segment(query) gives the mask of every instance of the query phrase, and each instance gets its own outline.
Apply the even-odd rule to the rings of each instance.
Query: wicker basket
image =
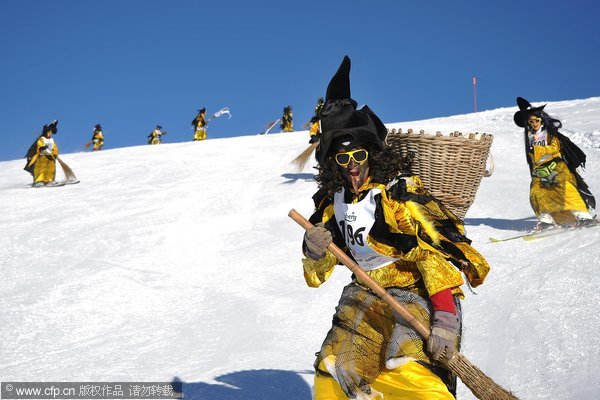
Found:
[[[410,129],[406,133],[394,129],[389,132],[386,141],[399,156],[413,158],[409,171],[419,176],[426,188],[450,210],[463,220],[474,199],[482,177],[491,175],[493,171],[493,160],[489,170],[485,169],[493,140],[493,136],[488,134],[471,133],[466,135],[456,132],[444,137],[439,131],[435,135],[425,134],[423,130],[416,134]]]

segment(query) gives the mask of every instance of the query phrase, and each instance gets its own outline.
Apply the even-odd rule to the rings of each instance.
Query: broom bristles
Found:
[[[468,360],[465,356],[460,353],[456,353],[452,359],[447,364],[448,368],[460,378],[462,382],[466,385],[477,398],[481,400],[519,400],[513,394],[506,390],[496,383]]]
[[[56,160],[58,161],[62,168],[66,177],[67,181],[76,181],[77,179],[75,175],[69,166],[57,156],[56,155]]]
[[[319,142],[315,142],[310,145],[300,154],[291,162],[296,165],[298,169],[298,171],[302,171],[303,170],[311,155],[315,149],[318,145]]]

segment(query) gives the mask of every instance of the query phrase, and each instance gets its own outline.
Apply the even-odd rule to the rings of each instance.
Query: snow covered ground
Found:
[[[316,189],[311,165],[298,172],[289,162],[307,146],[307,132],[290,133],[116,149],[95,153],[62,154],[62,158],[82,182],[77,185],[46,189],[29,189],[30,177],[23,169],[24,159],[0,163],[0,271],[0,381],[171,381],[175,376],[185,382],[185,398],[241,400],[310,400],[313,359],[328,329],[341,289],[349,280],[350,272],[339,266],[331,280],[317,290],[306,287],[302,276],[300,247],[303,231],[286,216],[291,207],[308,216],[312,210],[311,196]],[[437,119],[389,124],[390,128],[436,131],[486,132],[494,135],[492,151],[497,171],[482,181],[477,197],[466,217],[467,232],[477,249],[486,256],[493,268],[486,282],[464,301],[465,321],[464,354],[497,382],[524,399],[600,399],[599,228],[575,231],[532,242],[519,240],[493,244],[487,238],[510,236],[535,224],[528,200],[529,179],[522,142],[522,130],[513,124],[514,107]],[[564,132],[586,151],[589,159],[584,177],[594,193],[600,194],[600,97],[550,103],[545,110],[564,121]],[[461,399],[474,398],[462,383],[458,391]]]

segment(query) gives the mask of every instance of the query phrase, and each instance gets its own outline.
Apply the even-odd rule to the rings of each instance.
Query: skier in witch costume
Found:
[[[562,126],[560,120],[553,118],[544,111],[545,105],[538,107],[533,107],[525,98],[517,97],[517,103],[519,110],[514,115],[514,121],[517,126],[524,128],[524,137],[527,160],[532,178],[530,189],[530,203],[539,221],[536,229],[552,228],[556,225],[587,225],[593,220],[592,213],[595,207],[595,199],[584,180],[577,171],[577,167],[585,168],[586,154],[567,137],[558,131]]]
[[[355,277],[344,289],[333,319],[333,325],[323,343],[314,365],[316,370],[314,388],[315,399],[380,398],[436,400],[454,398],[456,378],[438,362],[450,359],[459,348],[462,322],[461,300],[462,270],[472,286],[481,285],[489,270],[487,262],[470,244],[461,221],[427,192],[417,176],[397,176],[402,164],[384,144],[388,129],[367,106],[357,110],[357,103],[350,96],[349,78],[350,60],[346,56],[327,88],[326,101],[320,113],[322,135],[316,151],[319,190],[313,197],[316,209],[310,220],[315,226],[305,233],[303,245],[303,266],[305,280],[310,287],[318,287],[327,280],[338,261],[326,248],[332,242],[347,252],[369,275],[409,309],[422,323],[431,328],[431,335],[427,342],[405,321]]]
[[[205,115],[207,109],[203,108],[198,110],[198,114],[192,122],[192,126],[194,126],[195,130],[194,141],[198,141],[205,140],[206,138],[207,123]]]
[[[55,180],[56,172],[56,157],[60,154],[52,136],[57,133],[58,120],[53,120],[51,123],[43,126],[42,133],[34,144],[30,148],[26,155],[27,163],[24,169],[33,175],[33,187],[50,186],[56,184]]]
[[[317,104],[315,107],[315,115],[311,118],[310,122],[309,135],[310,137],[309,142],[310,144],[318,142],[320,137],[320,132],[319,115],[324,103],[323,97],[319,97]]]
[[[98,151],[102,150],[104,143],[104,138],[101,125],[96,123],[91,141],[93,146],[91,151]]]
[[[293,121],[292,106],[288,105],[287,107],[284,107],[283,114],[280,125],[282,132],[293,132],[294,130],[293,125]]]
[[[158,124],[155,129],[148,136],[148,144],[155,145],[157,145],[162,143],[162,135],[164,135],[167,133],[162,131],[162,127]]]

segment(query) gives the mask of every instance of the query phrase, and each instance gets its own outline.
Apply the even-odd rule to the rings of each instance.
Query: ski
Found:
[[[502,238],[489,237],[489,242],[494,243],[504,242],[523,238],[526,236],[529,236],[534,234],[537,232],[530,232],[522,234],[510,237]]]
[[[530,235],[522,238],[527,241],[531,241],[542,238],[555,235],[573,231],[578,230],[595,227],[600,225],[597,221],[595,221],[587,225],[571,227],[563,227],[555,229],[548,230],[540,232],[540,235]]]
[[[531,232],[526,233],[510,237],[504,238],[496,238],[490,237],[489,240],[492,243],[504,242],[518,239],[522,239],[526,241],[532,241],[543,238],[576,230],[598,226],[600,225],[599,221],[595,221],[587,225],[571,227],[558,227],[551,229],[547,229],[539,231]]]
[[[67,185],[71,185],[80,183],[80,181],[78,180],[66,180],[68,181],[54,182],[56,183],[50,185],[36,186],[32,186],[30,187],[38,189],[41,188],[46,188],[61,187]]]

